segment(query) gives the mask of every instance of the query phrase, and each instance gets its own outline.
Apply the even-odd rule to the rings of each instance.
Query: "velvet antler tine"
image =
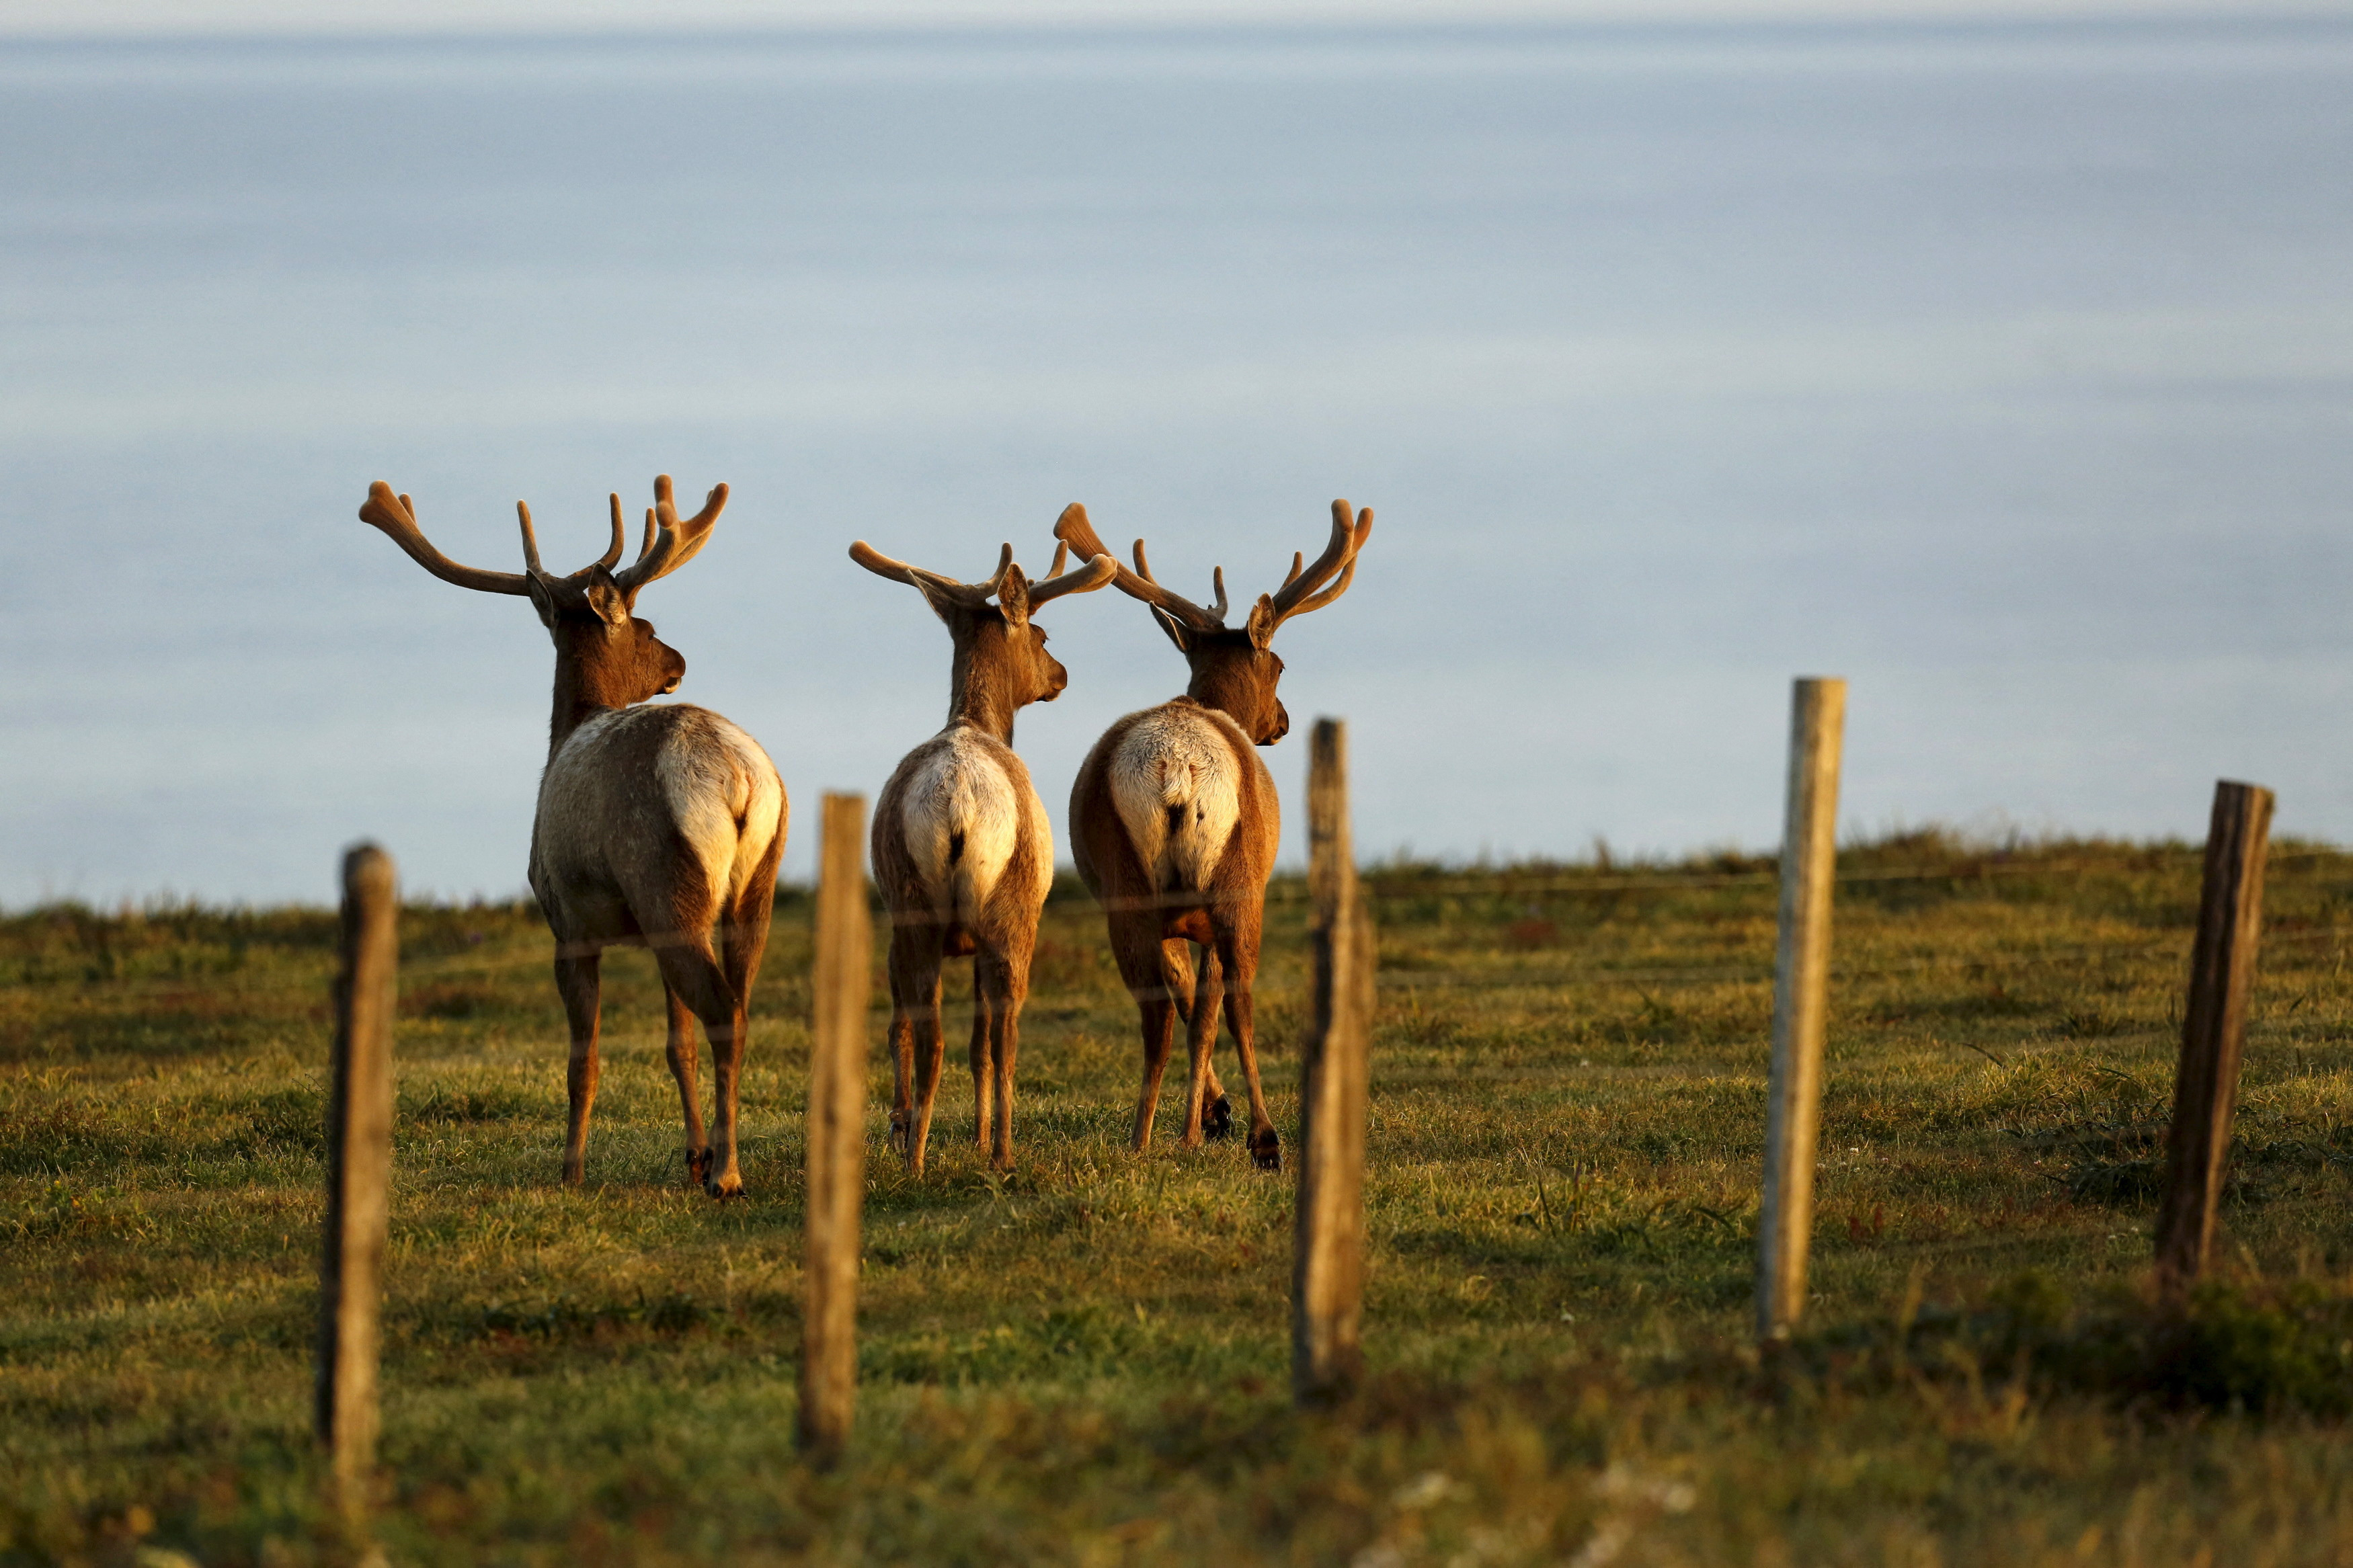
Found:
[[[1278,623],[1292,616],[1329,604],[1345,590],[1356,552],[1370,531],[1370,509],[1360,517],[1345,499],[1332,502],[1333,528],[1327,545],[1314,563],[1294,574],[1271,598]],[[1337,574],[1339,581],[1327,592],[1318,592]]]
[[[869,571],[889,579],[911,585],[914,583],[913,569],[906,563],[883,555],[862,540],[853,542],[848,552],[852,560]]]
[[[1304,559],[1303,552],[1294,552],[1293,561],[1282,586],[1286,588],[1301,575]]]
[[[645,544],[637,562],[615,577],[628,601],[634,605],[635,596],[644,586],[681,568],[702,549],[728,496],[728,487],[722,483],[710,490],[703,509],[693,517],[681,521],[676,513],[670,476],[658,475],[655,481],[655,505],[649,514]]]
[[[1132,549],[1137,569],[1120,565],[1103,542],[1081,504],[1073,502],[1063,510],[1053,530],[1054,537],[1069,545],[1082,559],[1101,558],[1113,561],[1112,584],[1132,597],[1161,608],[1199,631],[1219,630],[1222,622],[1208,611],[1159,585],[1152,577],[1143,540],[1136,540]],[[1036,591],[1033,587],[1031,602],[1036,603]]]
[[[533,575],[543,574],[532,517],[527,503],[520,500],[516,504],[527,574]]]
[[[1120,569],[1116,561],[1107,554],[1098,554],[1082,563],[1080,567],[1067,574],[1061,573],[1062,552],[1058,550],[1055,564],[1056,569],[1046,581],[1030,585],[1028,598],[1031,611],[1049,601],[1071,594],[1092,592],[1109,585],[1117,578]]]
[[[609,495],[611,538],[607,550],[596,562],[608,571],[617,564],[624,551],[626,541],[626,526],[620,500],[617,492]]]
[[[521,595],[529,592],[529,579],[522,574],[471,568],[449,560],[427,542],[417,524],[413,500],[406,494],[397,494],[382,480],[372,483],[368,497],[358,510],[360,519],[390,537],[409,557],[435,575],[456,585],[481,591]]]
[[[1052,531],[1053,537],[1069,544],[1083,557],[1108,553],[1092,527],[1083,505],[1073,501],[1064,509]]]
[[[861,540],[851,544],[849,553],[855,562],[877,574],[914,586],[924,587],[975,606],[985,602],[1001,580],[1009,563],[1009,552],[996,578],[987,584],[968,584],[885,556]]]
[[[1008,542],[1002,543],[999,561],[994,574],[981,585],[982,596],[987,597],[998,592],[1013,565],[1014,554],[1012,545]]]
[[[1055,554],[1048,576],[1049,581],[1057,578],[1062,574],[1069,552],[1069,546],[1067,542],[1058,540]]]
[[[1229,607],[1221,566],[1213,567],[1213,584],[1215,598],[1208,613],[1221,624]]]
[[[1370,534],[1373,518],[1372,509],[1366,508],[1356,514],[1353,527],[1349,529],[1345,563],[1329,586],[1300,600],[1282,612],[1285,619],[1324,607],[1345,594],[1352,583],[1358,554]],[[1335,503],[1335,519],[1342,517],[1344,503]]]

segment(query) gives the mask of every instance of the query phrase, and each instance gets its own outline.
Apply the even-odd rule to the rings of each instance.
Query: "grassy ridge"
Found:
[[[414,909],[405,914],[397,1180],[386,1337],[385,1540],[396,1561],[1074,1563],[2338,1563],[2353,1553],[2353,1450],[2326,1391],[2353,1383],[2353,1323],[2342,1322],[2353,1153],[2353,856],[2294,843],[2275,847],[2227,1234],[2241,1287],[2208,1302],[2189,1351],[2135,1327],[2199,870],[2189,848],[2083,842],[1992,851],[1924,834],[1843,854],[1811,1333],[1795,1366],[1769,1378],[1744,1352],[1760,1149],[1774,894],[1770,866],[1732,856],[1668,867],[1386,868],[1371,876],[1383,946],[1371,1149],[1370,1392],[1340,1416],[1298,1417],[1286,1408],[1289,1184],[1253,1176],[1238,1144],[1184,1153],[1128,1156],[1134,1018],[1083,894],[1051,904],[1024,1032],[1018,1173],[995,1179],[969,1148],[969,1080],[954,1068],[930,1178],[871,1159],[859,1445],[843,1473],[812,1477],[791,1458],[807,907],[785,900],[755,1003],[744,1204],[720,1207],[683,1190],[654,974],[640,953],[607,961],[607,1056],[585,1194],[559,1192],[563,1037],[543,929],[527,908]],[[0,1560],[297,1563],[329,1556],[306,1425],[332,919],[318,911],[49,910],[0,919]],[[1273,1111],[1290,1139],[1303,992],[1301,889],[1278,883],[1259,1015]],[[2123,1367],[2189,1367],[2118,1393],[2070,1373],[2103,1356]]]

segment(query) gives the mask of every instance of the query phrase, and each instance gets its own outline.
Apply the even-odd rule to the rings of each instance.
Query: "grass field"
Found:
[[[1051,904],[1025,1027],[1017,1173],[995,1179],[969,1148],[969,1083],[954,1066],[927,1179],[871,1157],[859,1434],[843,1470],[811,1474],[792,1455],[808,906],[785,901],[758,994],[746,1099],[748,1203],[720,1206],[685,1190],[651,965],[636,952],[607,961],[607,1055],[586,1192],[558,1189],[564,1048],[543,929],[526,907],[406,911],[381,1536],[393,1562],[1061,1564],[2336,1563],[2353,1562],[2353,1331],[2345,1273],[2353,1264],[2353,854],[2276,846],[2220,1286],[2185,1326],[2158,1320],[2140,1296],[2199,868],[2188,847],[2062,842],[2000,852],[1919,833],[1843,854],[1811,1317],[1788,1363],[1760,1368],[1746,1344],[1769,1009],[1774,879],[1764,861],[1373,872],[1382,984],[1372,1103],[1367,1391],[1336,1415],[1294,1415],[1286,1398],[1290,1180],[1253,1174],[1238,1142],[1187,1155],[1164,1140],[1145,1159],[1124,1151],[1137,1048],[1093,908],[1075,890]],[[332,918],[324,911],[55,909],[0,919],[0,1562],[290,1563],[336,1558],[307,1435]],[[1293,1141],[1305,906],[1278,882],[1259,1016],[1277,1121]]]

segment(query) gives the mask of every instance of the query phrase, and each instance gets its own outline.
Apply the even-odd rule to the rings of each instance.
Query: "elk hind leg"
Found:
[[[1164,943],[1164,970],[1168,977],[1166,984],[1181,1019],[1190,1027],[1193,1020],[1192,1007],[1196,985],[1191,941],[1181,937],[1167,939]],[[1208,1139],[1221,1140],[1229,1133],[1231,1121],[1230,1101],[1216,1072],[1212,1052],[1203,1099],[1203,1133]]]
[[[1139,1153],[1149,1147],[1159,1092],[1173,1042],[1182,985],[1189,989],[1189,969],[1180,978],[1170,972],[1169,945],[1161,940],[1156,921],[1114,919],[1110,931],[1114,955],[1124,981],[1138,1005],[1143,1049],[1142,1079],[1132,1134],[1132,1146]],[[1176,961],[1182,963],[1180,942]]]
[[[984,1158],[992,1154],[994,1121],[993,1105],[995,1071],[991,1012],[984,973],[985,960],[976,955],[974,968],[973,1017],[968,1052],[975,1093],[976,1145]]]
[[[738,1144],[739,1079],[745,1046],[746,1000],[733,992],[705,933],[680,933],[654,948],[664,982],[702,1023],[711,1048],[714,1088],[713,1133],[703,1186],[711,1196],[724,1198],[743,1196]]]
[[[1254,1164],[1261,1170],[1280,1171],[1282,1164],[1280,1140],[1265,1106],[1254,1046],[1254,1012],[1252,992],[1259,951],[1256,931],[1219,931],[1218,948],[1224,957],[1228,981],[1223,1000],[1226,1022],[1234,1037],[1248,1087],[1251,1123],[1249,1145]]]
[[[1188,1017],[1191,1055],[1184,1147],[1198,1148],[1204,1141],[1204,1114],[1207,1093],[1211,1077],[1211,1059],[1219,1025],[1222,972],[1216,951],[1205,948],[1201,952],[1196,988]]]
[[[584,956],[560,957],[554,963],[554,979],[567,1016],[570,1037],[567,1074],[568,1119],[563,1166],[563,1181],[566,1186],[578,1187],[584,1183],[586,1142],[599,1075],[598,1046],[601,951],[593,949]]]
[[[685,1163],[689,1184],[705,1186],[710,1177],[711,1154],[700,1105],[697,1083],[698,1052],[694,1032],[696,1022],[694,1015],[676,991],[664,982],[664,995],[667,1016],[666,1056],[681,1096],[686,1139]]]
[[[942,1065],[940,1007],[943,959],[936,925],[902,915],[893,928],[889,962],[893,1006],[892,1034],[894,1070],[893,1136],[912,1173],[921,1174],[924,1166],[934,1100]]]
[[[1014,1164],[1012,1131],[1019,1014],[1026,999],[1029,952],[1009,951],[983,956],[976,964],[976,1005],[988,1026],[994,1080],[993,1136],[989,1152],[993,1169],[1010,1172]]]

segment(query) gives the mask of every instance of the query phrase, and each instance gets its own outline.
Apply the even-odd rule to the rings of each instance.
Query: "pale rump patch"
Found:
[[[1041,909],[1051,889],[1054,873],[1053,837],[1051,826],[1042,802],[1033,786],[1026,791],[1025,811],[1030,840],[1038,848],[1031,859],[1033,879],[1032,899],[1035,905]]]
[[[1110,790],[1120,821],[1156,890],[1206,889],[1233,835],[1240,816],[1241,749],[1250,743],[1230,720],[1206,709],[1172,707],[1145,713],[1120,740],[1107,768]]]
[[[699,710],[693,721],[679,724],[656,757],[655,773],[680,830],[703,867],[709,886],[731,904],[765,856],[777,827],[783,794],[776,770],[761,747],[746,732],[716,714]]]
[[[900,804],[902,838],[911,860],[940,918],[973,923],[1015,857],[1026,825],[1039,843],[1050,843],[1034,790],[1022,790],[986,739],[959,724],[926,744],[914,763]],[[1050,881],[1050,855],[1046,855],[1047,875]]]
[[[607,882],[617,868],[609,855],[630,837],[659,836],[665,823],[689,847],[712,893],[723,904],[738,895],[765,857],[780,827],[784,795],[776,770],[756,741],[722,716],[687,705],[638,706],[596,715],[580,724],[550,763],[542,783],[536,849],[558,879]],[[649,763],[659,799],[631,798],[622,781],[645,778]]]

